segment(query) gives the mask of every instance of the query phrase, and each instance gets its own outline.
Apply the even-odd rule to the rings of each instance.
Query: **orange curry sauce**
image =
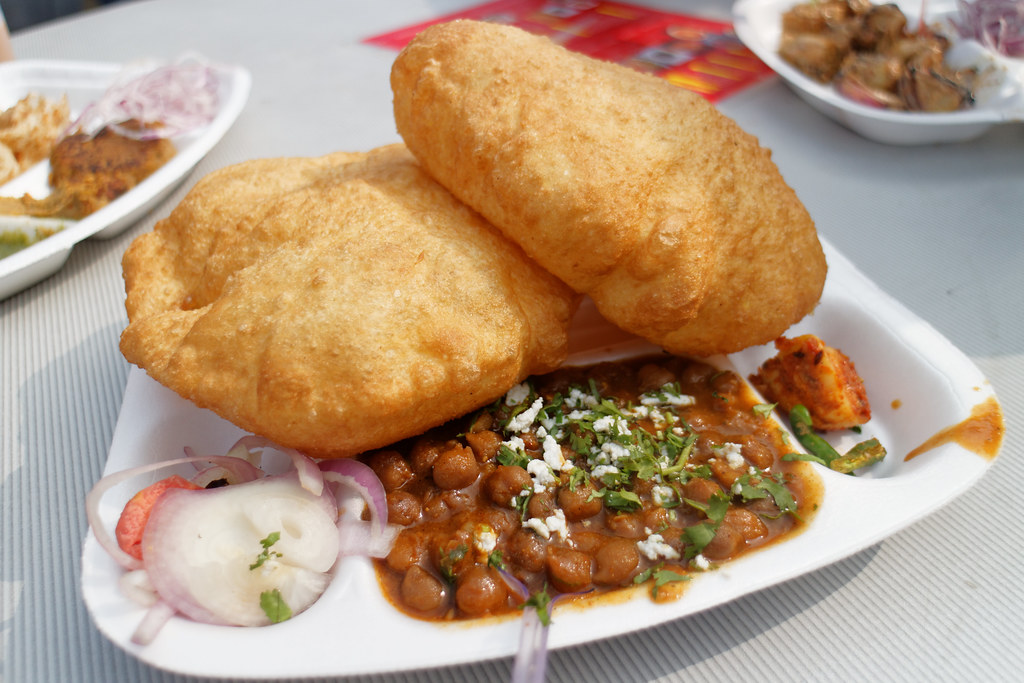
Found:
[[[485,409],[416,438],[362,457],[377,473],[387,490],[390,521],[404,526],[389,557],[376,563],[380,583],[391,602],[410,616],[434,620],[461,619],[518,612],[524,602],[504,578],[514,576],[532,596],[554,597],[563,593],[607,597],[640,583],[659,599],[679,595],[688,576],[795,533],[809,522],[821,499],[821,483],[806,463],[781,460],[789,450],[778,424],[738,375],[701,362],[662,354],[588,367],[566,368],[528,380]]]
[[[908,461],[923,453],[948,443],[956,443],[965,449],[983,457],[991,459],[998,455],[1005,429],[1001,408],[994,396],[973,407],[969,417],[962,422],[942,430],[908,453],[903,460]]]

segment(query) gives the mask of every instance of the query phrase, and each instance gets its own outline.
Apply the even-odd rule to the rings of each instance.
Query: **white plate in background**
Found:
[[[977,137],[998,123],[1024,122],[1024,60],[1009,58],[990,52],[974,41],[956,41],[949,53],[949,61],[964,65],[975,64],[992,69],[983,81],[985,85],[975,92],[976,102],[972,108],[949,113],[904,112],[875,108],[855,102],[839,94],[832,84],[822,84],[805,75],[777,55],[781,32],[781,16],[788,9],[807,0],[739,0],[733,7],[734,30],[743,43],[782,78],[797,94],[814,108],[866,138],[893,145],[915,145],[964,141]],[[957,11],[955,0],[934,0],[928,3],[927,24],[946,23]],[[909,28],[918,26],[921,2],[907,0],[895,0],[907,18]]]
[[[949,443],[905,462],[904,455],[941,430],[964,420],[976,406],[993,397],[993,390],[976,366],[941,335],[877,288],[826,242],[829,272],[822,301],[816,311],[787,334],[814,333],[851,356],[867,387],[874,414],[861,435],[842,436],[836,446],[844,451],[856,440],[877,436],[888,449],[887,459],[854,478],[813,465],[824,483],[823,505],[807,529],[792,538],[751,553],[692,580],[679,601],[654,605],[643,585],[628,599],[579,609],[571,605],[556,608],[548,645],[558,648],[623,634],[687,616],[826,566],[877,543],[932,512],[972,486],[989,468],[991,460]],[[519,647],[520,625],[516,616],[448,624],[416,620],[400,613],[383,597],[371,563],[364,558],[346,558],[335,570],[335,579],[317,603],[288,622],[261,628],[210,626],[174,616],[150,646],[134,646],[129,639],[145,613],[118,590],[121,570],[88,532],[82,556],[82,589],[87,608],[101,632],[118,646],[151,665],[186,675],[258,679],[350,675],[442,666],[513,655]],[[201,453],[223,453],[243,433],[233,425],[183,399],[134,368],[130,374],[104,474],[181,456],[186,445]],[[576,318],[571,341],[576,357],[618,356],[630,337],[605,323],[588,305]],[[112,530],[126,500],[141,486],[137,483],[114,489],[104,498],[101,516]],[[776,351],[763,345],[725,358],[745,377]]]
[[[63,224],[63,230],[5,258],[0,258],[0,301],[38,282],[59,270],[69,256],[75,244],[90,237],[109,238],[121,233],[172,192],[227,131],[245,106],[251,86],[251,75],[243,67],[219,67],[214,68],[219,81],[219,110],[211,123],[198,131],[172,139],[177,151],[174,157],[135,187],[106,206],[79,221],[43,219],[42,224]],[[47,60],[15,60],[0,64],[0,109],[7,109],[28,93],[38,93],[53,100],[67,94],[73,121],[86,105],[100,97],[124,68],[122,64]],[[44,160],[0,187],[1,196],[19,196],[27,192],[38,198],[49,194],[49,162]],[[37,219],[21,217],[0,216],[0,230],[30,228]]]

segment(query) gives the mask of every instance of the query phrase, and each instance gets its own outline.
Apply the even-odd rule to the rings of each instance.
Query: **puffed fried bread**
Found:
[[[812,219],[759,142],[699,96],[654,77],[568,51],[547,39],[510,26],[467,20],[459,20],[426,28],[397,56],[391,75],[396,126],[409,148],[433,177],[523,247],[535,260],[579,292],[591,295],[602,314],[615,324],[679,354],[712,355],[771,341],[813,309],[822,291],[827,267]]]
[[[121,349],[127,359],[182,396],[252,432],[315,457],[347,457],[415,435],[496,399],[526,376],[556,368],[566,356],[568,327],[578,296],[425,174],[402,145],[324,158],[252,162],[211,174],[199,182],[172,213],[130,246],[123,259],[129,306],[129,324],[121,336]]]

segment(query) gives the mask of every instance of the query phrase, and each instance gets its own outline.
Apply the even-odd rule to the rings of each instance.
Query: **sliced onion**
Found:
[[[321,497],[312,495],[291,476],[273,476],[238,485],[206,490],[175,489],[163,495],[154,507],[143,536],[143,563],[157,592],[172,608],[199,622],[256,627],[271,623],[259,604],[262,592],[278,589],[293,614],[300,613],[318,599],[330,581],[329,571],[338,557],[339,541],[334,517],[325,511]],[[261,552],[261,541],[276,531],[281,536],[269,549],[270,555],[261,566],[251,569]]]
[[[175,615],[175,609],[164,601],[158,600],[150,608],[141,622],[136,628],[131,637],[132,642],[139,645],[147,645],[152,642],[169,619]]]
[[[138,604],[145,607],[152,607],[158,600],[158,596],[151,582],[147,573],[144,569],[139,569],[127,572],[120,577],[119,586],[122,592],[131,599]]]
[[[322,461],[319,466],[326,481],[340,485],[358,494],[365,502],[370,513],[369,527],[369,536],[365,538],[367,554],[376,557],[382,557],[388,553],[398,532],[389,532],[386,493],[380,481],[370,467],[356,460],[340,460]],[[346,554],[362,554],[358,545],[352,546],[352,540],[357,537],[352,533],[352,529],[358,527],[353,520],[339,525],[346,538]],[[341,496],[336,492],[335,496],[340,500]]]
[[[260,452],[268,450],[276,451],[289,457],[298,474],[300,483],[307,490],[315,496],[319,496],[323,493],[324,482],[321,470],[313,460],[296,450],[282,447],[263,437],[251,435],[242,438],[233,446],[232,451],[237,448],[244,448],[251,454],[255,451]]]
[[[1011,57],[1024,56],[1024,4],[1018,0],[974,0],[970,2],[958,0],[959,16],[953,22],[962,37],[975,40],[992,50]]]
[[[200,462],[208,462],[221,464],[229,468],[238,467],[237,458],[226,456],[192,456],[149,464],[114,473],[100,479],[86,497],[86,510],[88,523],[99,543],[119,565],[130,570],[142,568],[142,563],[121,549],[115,538],[103,523],[99,512],[101,499],[111,488],[123,482],[144,474],[169,467]]]
[[[123,136],[139,139],[150,139],[175,137],[208,125],[215,117],[219,108],[218,81],[216,70],[197,58],[186,57],[174,63],[151,68],[140,74],[137,69],[124,74],[108,88],[100,98],[86,107],[69,129],[92,135],[107,125]],[[149,126],[140,130],[119,125],[133,119]]]

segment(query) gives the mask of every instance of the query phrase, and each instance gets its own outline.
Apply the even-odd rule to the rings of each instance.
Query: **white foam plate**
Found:
[[[233,124],[246,103],[251,85],[250,73],[241,67],[217,66],[216,71],[219,81],[219,110],[212,122],[202,129],[173,139],[177,152],[173,158],[134,188],[98,211],[78,221],[0,216],[0,231],[8,229],[32,230],[35,225],[64,226],[61,231],[5,258],[0,259],[0,301],[53,274],[61,268],[78,242],[91,237],[110,238],[119,234],[142,217],[176,188]],[[6,109],[30,92],[54,98],[67,94],[73,120],[86,105],[100,97],[124,68],[122,64],[47,60],[16,60],[0,64],[0,109]],[[38,198],[48,195],[49,162],[44,160],[0,187],[1,196],[19,196],[27,192]]]
[[[739,0],[733,7],[734,30],[743,43],[782,78],[799,96],[817,110],[868,139],[895,145],[915,145],[964,141],[977,137],[997,124],[1024,121],[1024,60],[1008,58],[987,50],[975,41],[956,41],[948,54],[948,62],[960,65],[974,64],[990,70],[975,95],[977,102],[972,108],[950,113],[919,113],[884,110],[860,104],[840,95],[831,84],[822,84],[808,77],[777,55],[781,32],[781,15],[791,7],[807,0]],[[957,13],[955,0],[930,0],[927,5],[927,24],[948,26],[948,20]],[[921,4],[918,0],[895,0],[908,19],[908,26],[916,27],[919,21]],[[948,29],[944,34],[954,38],[956,33]]]
[[[974,407],[994,395],[991,387],[974,364],[938,333],[872,284],[832,247],[825,244],[830,269],[823,298],[816,312],[789,332],[813,332],[851,356],[867,386],[874,414],[860,436],[848,434],[835,444],[843,451],[856,441],[876,435],[890,452],[886,460],[854,478],[814,465],[824,484],[823,505],[805,532],[694,578],[679,601],[655,605],[644,590],[634,591],[631,599],[579,609],[571,605],[556,608],[549,641],[552,649],[610,637],[685,617],[828,565],[875,544],[937,509],[974,484],[989,468],[991,460],[949,443],[905,462],[904,455],[942,429],[965,420]],[[140,647],[129,641],[144,612],[117,589],[121,571],[89,533],[85,538],[82,565],[82,593],[95,624],[112,642],[150,665],[188,675],[251,678],[333,676],[441,666],[513,655],[519,644],[520,626],[517,618],[492,619],[469,624],[443,624],[414,620],[395,610],[381,594],[371,563],[364,558],[349,558],[336,567],[334,580],[320,600],[305,612],[281,624],[258,629],[203,625],[175,616],[151,645]],[[223,452],[242,434],[236,427],[197,407],[132,369],[104,473],[181,456],[186,444],[203,453]],[[628,336],[599,319],[592,307],[583,307],[574,325],[575,358],[619,355],[631,347]],[[112,529],[127,498],[142,486],[135,481],[130,488],[114,489],[104,498],[101,516]],[[726,359],[745,377],[775,351],[769,346],[749,349]]]

